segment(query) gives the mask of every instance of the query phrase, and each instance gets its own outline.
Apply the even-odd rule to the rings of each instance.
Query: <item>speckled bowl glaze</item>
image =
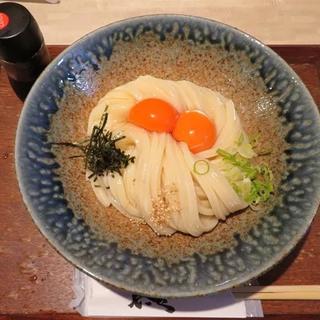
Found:
[[[195,17],[171,15],[159,15],[134,18],[109,25],[91,33],[78,41],[58,56],[41,75],[32,89],[25,103],[19,122],[16,139],[16,168],[20,189],[25,203],[35,223],[52,245],[70,262],[91,276],[111,285],[148,296],[179,297],[193,296],[212,293],[244,283],[268,270],[288,254],[307,231],[319,205],[320,185],[320,124],[318,111],[308,91],[298,77],[285,62],[270,49],[252,37],[231,27],[213,21]],[[67,200],[62,182],[56,172],[59,167],[48,138],[52,116],[58,112],[66,88],[70,86],[87,96],[94,95],[96,88],[94,78],[103,58],[109,58],[116,53],[114,47],[118,41],[130,42],[137,37],[143,37],[147,32],[163,43],[169,35],[178,41],[187,41],[193,46],[216,45],[227,51],[234,50],[250,58],[258,76],[262,79],[268,92],[277,99],[281,121],[290,129],[285,138],[288,145],[286,152],[287,171],[283,173],[279,194],[281,201],[250,230],[245,238],[235,235],[233,245],[223,251],[212,254],[194,254],[170,265],[162,258],[144,256],[122,248],[115,242],[101,237],[74,213]]]

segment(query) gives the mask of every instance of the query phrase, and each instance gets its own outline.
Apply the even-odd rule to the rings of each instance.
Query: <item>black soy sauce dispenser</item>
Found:
[[[34,82],[50,61],[50,57],[41,32],[37,23],[29,11],[23,6],[17,3],[5,2],[0,4],[0,62],[6,71],[11,85],[16,94],[21,100],[25,99]]]

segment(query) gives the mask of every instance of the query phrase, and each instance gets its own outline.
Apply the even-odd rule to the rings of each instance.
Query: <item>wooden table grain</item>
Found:
[[[8,83],[4,70],[0,68],[0,175],[1,179],[0,196],[0,320],[34,319],[45,320],[43,319],[76,320],[81,318],[70,308],[69,303],[73,296],[72,283],[73,267],[52,248],[34,225],[24,205],[19,191],[14,168],[14,142],[18,119],[23,105],[14,94]],[[276,267],[258,279],[261,285],[303,285],[320,284],[320,214],[314,220],[307,234],[292,253]],[[272,46],[292,67],[301,78],[310,91],[318,106],[320,105],[320,46]],[[286,319],[290,314],[290,319],[320,319],[320,301],[263,301],[263,307],[267,319]],[[53,57],[63,50],[65,46],[49,46],[50,52]]]

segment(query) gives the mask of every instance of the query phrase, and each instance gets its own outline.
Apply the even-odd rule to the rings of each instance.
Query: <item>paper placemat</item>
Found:
[[[263,313],[260,301],[256,301],[236,300],[230,291],[226,291],[218,294],[200,297],[177,299],[161,299],[138,296],[122,290],[114,290],[106,287],[94,279],[75,269],[74,278],[74,285],[75,299],[71,302],[71,306],[77,310],[83,316],[111,316],[154,317],[178,317],[213,318],[221,317],[228,318],[262,317]]]

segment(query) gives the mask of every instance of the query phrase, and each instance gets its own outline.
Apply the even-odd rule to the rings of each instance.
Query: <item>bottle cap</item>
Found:
[[[24,62],[33,56],[40,48],[43,42],[43,36],[36,21],[28,10],[23,6],[16,3],[5,2],[0,4],[0,60],[4,60],[8,62]]]

